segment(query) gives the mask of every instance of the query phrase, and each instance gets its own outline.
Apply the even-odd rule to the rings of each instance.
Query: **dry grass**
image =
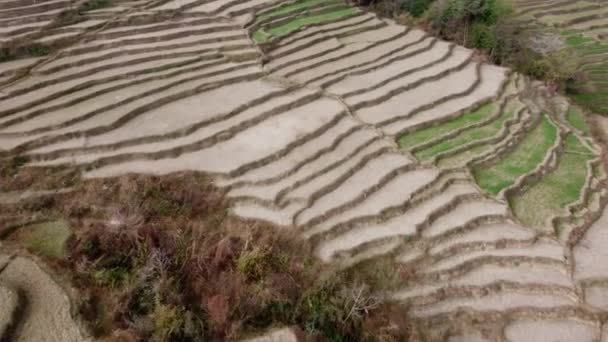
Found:
[[[63,167],[55,168],[23,168],[22,166],[27,162],[27,158],[18,156],[0,160],[0,191],[5,192],[13,191],[36,190],[44,190],[64,188],[74,186],[80,182],[80,175],[77,170]]]

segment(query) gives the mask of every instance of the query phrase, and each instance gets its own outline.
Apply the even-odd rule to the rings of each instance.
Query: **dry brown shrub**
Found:
[[[156,340],[196,341],[201,340],[229,341],[240,338],[244,333],[262,330],[274,325],[301,326],[311,333],[329,338],[344,335],[356,340],[365,335],[361,329],[373,329],[365,334],[373,334],[377,327],[393,322],[383,316],[372,316],[377,307],[368,295],[354,297],[348,284],[313,257],[310,246],[291,234],[263,222],[247,221],[228,216],[228,205],[223,192],[213,186],[204,175],[193,173],[180,173],[163,177],[131,175],[116,178],[87,180],[78,184],[72,193],[53,196],[49,202],[38,202],[13,212],[27,216],[44,208],[45,214],[68,220],[75,231],[69,242],[69,257],[55,265],[73,275],[73,285],[81,291],[79,310],[96,335],[109,341]]]

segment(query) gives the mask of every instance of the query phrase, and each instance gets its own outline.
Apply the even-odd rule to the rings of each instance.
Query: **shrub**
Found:
[[[89,0],[85,2],[84,2],[79,9],[80,12],[84,12],[88,11],[95,10],[107,7],[111,5],[111,1],[109,0]]]
[[[496,45],[496,38],[492,26],[484,23],[476,22],[478,23],[473,24],[471,31],[471,42],[473,47],[484,50],[488,51],[492,51]]]
[[[401,3],[401,10],[406,11],[414,17],[419,17],[423,15],[431,5],[434,0],[406,0]]]
[[[187,173],[164,177],[128,176],[113,179],[91,180],[78,184],[73,193],[55,195],[45,209],[50,216],[65,218],[73,228],[73,235],[68,241],[68,255],[52,263],[73,276],[73,283],[80,292],[80,311],[97,337],[122,337],[135,340],[178,341],[235,340],[248,333],[275,326],[298,326],[312,335],[336,341],[372,340],[379,333],[385,334],[390,323],[388,313],[376,313],[380,308],[367,286],[353,286],[333,270],[312,257],[313,253],[307,244],[266,223],[243,221],[227,216],[227,202],[222,192],[211,185],[207,177],[199,174]],[[29,207],[14,207],[6,212],[32,215]]]
[[[537,33],[532,29],[522,26],[514,16],[514,9],[510,0],[379,0],[372,2],[373,8],[379,10],[384,14],[393,15],[399,15],[395,11],[409,13],[412,17],[420,18],[413,23],[422,25],[441,37],[469,47],[478,49],[484,53],[495,63],[501,65],[507,65],[529,76],[552,83],[556,88],[567,88],[577,90],[577,84],[574,80],[576,73],[576,65],[574,56],[564,55],[563,51],[546,55],[542,55],[531,50],[531,37]]]
[[[154,332],[153,334],[156,341],[174,341],[184,334],[185,322],[185,314],[183,309],[172,305],[158,304],[156,306],[152,316],[152,320],[154,324]]]

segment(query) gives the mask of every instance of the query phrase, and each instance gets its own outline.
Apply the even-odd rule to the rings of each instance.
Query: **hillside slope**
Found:
[[[410,270],[411,276],[389,288],[387,297],[406,306],[420,336],[432,340],[544,341],[558,339],[596,342],[602,334],[608,278],[580,276],[586,262],[576,251],[589,248],[602,264],[601,245],[583,244],[582,236],[601,211],[607,195],[601,151],[574,107],[536,82],[502,68],[478,62],[473,52],[365,12],[339,1],[201,0],[114,2],[113,6],[84,13],[84,22],[43,32],[45,42],[56,42],[50,55],[0,63],[0,150],[5,162],[19,158],[25,168],[62,166],[76,169],[88,178],[120,176],[131,172],[160,175],[191,169],[213,175],[215,184],[228,190],[233,215],[271,222],[310,240],[319,258],[351,270],[388,262],[390,267]],[[55,13],[52,6],[33,5],[27,0],[16,0],[1,6],[0,17],[15,29],[3,33],[9,38],[30,32],[17,26],[25,16],[35,21]]]

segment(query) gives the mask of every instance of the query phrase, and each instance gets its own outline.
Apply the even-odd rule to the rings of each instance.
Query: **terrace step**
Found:
[[[474,188],[465,184],[454,184],[439,195],[432,197],[416,206],[406,211],[401,215],[384,219],[378,212],[370,213],[370,219],[366,220],[359,218],[357,221],[350,217],[351,224],[343,218],[345,214],[338,216],[343,220],[342,223],[334,223],[338,219],[335,217],[328,221],[322,223],[325,227],[334,225],[340,228],[339,233],[335,232],[337,228],[332,228],[333,233],[329,236],[322,240],[317,248],[317,253],[322,259],[327,260],[333,255],[346,250],[353,249],[367,242],[395,236],[407,236],[416,234],[416,227],[426,220],[430,212],[446,203],[456,196],[463,194],[475,192]],[[359,206],[352,209],[351,217],[355,214],[365,217],[362,213],[357,212]]]
[[[357,201],[379,190],[385,182],[392,180],[402,172],[406,172],[412,168],[411,161],[399,154],[395,153],[390,153],[375,158],[352,174],[348,174],[344,175],[321,191],[315,192],[310,199],[310,206],[297,215],[294,222],[299,225],[308,225],[326,215],[333,210],[341,210],[355,201]]]
[[[542,263],[540,258],[536,259],[520,257],[490,257],[484,259],[480,259],[463,264],[456,268],[416,278],[416,284],[408,288],[397,291],[393,296],[397,300],[409,302],[416,304],[441,304],[444,299],[466,297],[470,290],[477,291],[489,290],[497,293],[506,292],[519,293],[531,289],[541,293],[543,288],[548,292],[554,292],[557,297],[565,297],[572,305],[576,297],[571,279],[567,275],[565,267],[559,267],[560,264],[551,260]],[[441,293],[446,291],[452,291],[452,295]]]
[[[124,101],[129,105],[123,106],[110,106],[97,111],[91,112],[84,116],[65,123],[59,127],[55,127],[51,135],[46,135],[42,132],[27,136],[20,136],[16,138],[9,136],[5,138],[21,148],[33,150],[44,146],[48,147],[55,143],[73,140],[67,143],[72,145],[65,145],[60,148],[81,147],[88,136],[100,135],[118,128],[149,110],[163,106],[179,99],[186,98],[195,94],[233,82],[257,79],[261,74],[257,68],[253,66],[244,65],[240,68],[234,68],[233,74],[220,74],[216,76],[206,77],[202,75],[189,82],[175,82],[159,89],[154,89],[143,96],[130,97],[130,93],[126,93],[127,97]],[[155,92],[163,91],[164,97],[153,96]],[[207,82],[195,80],[202,77]],[[96,115],[104,112],[110,109],[105,115]],[[76,111],[75,114],[82,114]]]
[[[282,157],[294,148],[304,143],[310,139],[314,139],[339,121],[344,115],[342,107],[333,101],[326,99],[319,99],[288,112],[275,115],[259,124],[251,126],[229,135],[227,140],[223,140],[212,148],[200,149],[205,146],[212,146],[203,142],[161,151],[132,155],[109,157],[95,162],[99,167],[88,175],[109,175],[116,172],[120,173],[131,167],[142,168],[149,170],[158,170],[158,174],[164,174],[185,168],[203,170],[212,174],[238,176],[264,163],[271,162]],[[268,139],[265,143],[256,144],[256,151],[251,149],[250,138],[264,136]],[[230,159],[220,158],[220,155],[232,155]],[[170,158],[174,161],[168,164],[163,158]],[[155,165],[164,165],[157,169]]]
[[[600,330],[598,326],[592,322],[586,321],[582,321],[575,319],[570,320],[560,319],[540,321],[522,319],[508,325],[505,330],[505,334],[508,339],[515,342],[524,341],[537,342],[560,339],[571,340],[590,341],[595,340],[600,334]]]
[[[498,92],[505,77],[501,69],[485,66],[481,67],[479,78],[467,87],[458,92],[450,92],[450,95],[441,97],[432,102],[424,104],[420,107],[414,108],[404,115],[400,115],[387,119],[379,124],[382,131],[389,135],[399,136],[411,127],[444,119],[448,117],[454,117],[460,115],[464,112],[494,98]],[[403,97],[398,96],[390,100],[394,105]],[[413,92],[408,94],[408,98],[413,96]],[[396,113],[404,113],[401,109]]]

